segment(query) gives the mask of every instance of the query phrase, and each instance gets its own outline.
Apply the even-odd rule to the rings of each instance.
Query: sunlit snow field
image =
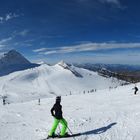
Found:
[[[62,96],[63,116],[68,121],[69,127],[74,134],[80,132],[82,136],[75,137],[76,140],[139,140],[140,138],[140,91],[137,95],[133,95],[133,91],[132,89],[134,85],[129,85],[111,89],[99,90],[96,92],[87,94],[76,95]],[[8,105],[3,106],[1,102],[0,109],[0,140],[40,140],[47,137],[49,131],[53,123],[53,119],[50,113],[50,109],[53,105],[55,101],[55,98],[46,98],[41,100],[41,105],[38,105],[38,101],[36,100],[31,101],[22,103],[12,103]],[[74,138],[63,138],[68,140],[72,140]],[[59,129],[57,129],[57,133],[59,133]],[[137,85],[140,86],[140,84]]]

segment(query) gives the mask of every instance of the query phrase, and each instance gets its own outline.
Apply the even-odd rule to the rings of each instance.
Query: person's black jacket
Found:
[[[62,115],[63,111],[62,113],[62,106],[60,105],[61,104],[56,102],[52,108],[51,111],[52,116],[53,116],[57,119],[62,119],[63,118]]]

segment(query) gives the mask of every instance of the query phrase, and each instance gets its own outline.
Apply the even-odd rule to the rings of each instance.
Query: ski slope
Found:
[[[8,98],[7,97],[8,102],[20,102],[27,101],[39,98],[49,97],[53,97],[57,95],[81,94],[84,92],[88,92],[93,89],[99,90],[104,89],[111,87],[116,87],[120,85],[125,82],[116,79],[114,78],[108,78],[98,75],[98,73],[90,71],[85,69],[79,68],[73,66],[69,66],[63,62],[61,62],[53,66],[50,66],[46,64],[42,64],[41,66],[21,71],[14,72],[8,75],[1,77],[0,78],[0,95],[3,96],[7,96]]]
[[[140,92],[135,96],[132,89],[135,85],[128,85],[126,86],[118,87],[115,89],[108,90],[110,89],[99,90],[96,92],[77,95],[62,96],[63,115],[68,122],[70,130],[74,133],[81,133],[83,134],[75,139],[78,140],[140,140]],[[50,113],[50,109],[53,105],[55,101],[55,98],[45,98],[41,100],[41,105],[39,105],[37,100],[21,103],[14,103],[4,106],[0,105],[0,140],[40,140],[47,137],[49,131],[53,122],[53,119]],[[62,140],[73,140],[73,138],[65,138]],[[140,87],[140,83],[136,86]],[[59,129],[56,130],[59,132]]]

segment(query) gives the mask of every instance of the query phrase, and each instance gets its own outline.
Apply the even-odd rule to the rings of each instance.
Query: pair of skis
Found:
[[[46,140],[50,139],[61,138],[59,139],[64,138],[76,137],[81,135],[81,133],[76,133],[78,134],[74,134],[68,135],[61,137],[57,135],[53,137],[49,137],[49,136],[46,138],[41,140]]]

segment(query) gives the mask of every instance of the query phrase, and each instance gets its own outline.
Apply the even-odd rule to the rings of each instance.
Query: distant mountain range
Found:
[[[140,65],[134,65],[120,64],[90,64],[92,63],[77,64],[76,63],[73,65],[80,67],[88,69],[94,71],[98,71],[102,69],[103,68],[104,68],[113,72],[117,72],[128,71],[126,72],[140,71]]]
[[[115,77],[119,79],[125,80],[129,82],[140,82],[140,65],[130,65],[112,64],[93,64],[89,63],[79,64],[72,64],[74,65],[67,64],[63,61],[62,61],[57,64],[61,66],[65,69],[67,69],[71,71],[74,75],[78,77],[82,77],[82,75],[81,75],[74,70],[73,65],[77,67],[87,69],[92,71],[97,72],[101,75],[107,77]],[[32,63],[25,58],[25,57],[15,50],[10,50],[10,51],[4,54],[0,59],[0,76],[3,76],[11,73],[17,71],[19,71],[31,68],[37,67],[41,65],[42,65],[42,63],[38,64]]]
[[[95,71],[102,75],[106,76],[110,76],[118,78],[126,81],[135,83],[136,82],[140,82],[140,65],[130,65],[114,64],[96,64],[87,63],[83,64],[73,64],[78,67],[83,68],[90,70]]]

